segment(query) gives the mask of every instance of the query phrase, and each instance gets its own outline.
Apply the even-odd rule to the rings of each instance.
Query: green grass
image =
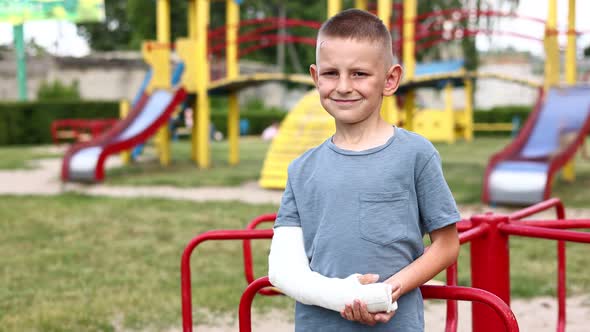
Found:
[[[186,140],[173,143],[171,153],[173,160],[172,165],[165,167],[160,166],[156,160],[134,164],[120,168],[109,170],[106,177],[106,184],[127,185],[168,185],[178,187],[216,186],[234,186],[250,181],[256,181],[259,177],[265,156],[270,143],[254,137],[240,138],[240,164],[236,166],[228,165],[228,152],[229,146],[227,141],[217,142],[211,142],[211,157],[212,163],[210,169],[199,169],[190,158],[190,142]]]
[[[0,196],[0,331],[113,331],[121,328],[162,330],[181,325],[180,302],[180,258],[184,247],[193,236],[207,230],[243,228],[251,218],[262,213],[277,211],[274,205],[250,205],[234,202],[214,203],[200,203],[172,200],[107,198],[76,195],[63,195],[51,197],[22,197]],[[214,322],[211,317],[235,317],[239,297],[246,285],[243,275],[241,243],[237,241],[204,242],[195,252],[192,262],[194,308],[197,323]],[[554,242],[513,237],[510,241],[513,297],[555,295],[555,277],[556,263]],[[586,268],[590,263],[587,245],[569,244],[568,249],[568,286],[571,293],[589,293],[590,277]],[[264,240],[253,241],[256,276],[265,275],[269,241]],[[292,302],[283,297],[275,298],[256,297],[255,308],[263,312],[272,308],[292,310]],[[459,263],[459,284],[469,285],[469,249],[467,245],[462,248]]]
[[[243,228],[251,217],[276,210],[276,206],[266,205],[253,206],[234,202],[216,203],[200,203],[166,200],[97,198],[74,195],[51,197],[0,197],[0,316],[0,331],[113,331],[118,320],[122,326],[134,329],[149,327],[158,330],[181,325],[180,304],[180,258],[184,247],[193,236],[210,229]],[[202,323],[208,314],[235,312],[241,293],[246,285],[242,270],[241,243],[237,241],[219,242],[205,242],[197,249],[192,259],[194,307],[197,312],[196,322]],[[269,241],[259,241],[254,245],[256,272],[258,276],[265,275]],[[255,300],[256,307],[262,310],[291,307],[291,302],[284,298],[275,299],[263,298]]]
[[[34,168],[33,160],[45,158],[54,158],[61,155],[57,153],[50,152],[48,147],[38,146],[0,146],[0,170],[30,169]]]

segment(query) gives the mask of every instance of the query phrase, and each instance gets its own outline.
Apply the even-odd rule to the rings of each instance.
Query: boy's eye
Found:
[[[353,77],[362,77],[367,76],[367,73],[361,72],[354,72],[353,75]]]
[[[333,71],[326,71],[328,72],[324,72],[320,75],[325,76],[333,76],[337,75],[337,72]]]

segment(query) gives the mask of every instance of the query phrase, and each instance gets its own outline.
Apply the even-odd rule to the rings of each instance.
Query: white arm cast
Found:
[[[277,227],[274,231],[269,258],[269,278],[271,283],[285,294],[304,304],[315,305],[339,312],[343,310],[346,304],[352,304],[355,298],[365,303],[369,312],[389,312],[397,309],[397,303],[392,301],[391,296],[392,290],[391,285],[383,283],[376,283],[364,285],[360,284],[357,273],[344,279],[336,278],[329,278],[311,270],[304,246],[303,233],[301,227]]]

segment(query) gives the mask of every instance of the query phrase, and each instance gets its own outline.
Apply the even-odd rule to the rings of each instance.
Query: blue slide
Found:
[[[491,157],[484,180],[482,199],[485,203],[495,203],[517,205],[533,204],[550,198],[552,181],[555,175],[570,159],[574,158],[576,152],[590,131],[590,86],[577,86],[550,89],[546,96],[541,98],[532,114],[515,140],[503,150]]]

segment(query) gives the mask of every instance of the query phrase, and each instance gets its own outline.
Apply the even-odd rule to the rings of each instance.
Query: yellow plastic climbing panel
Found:
[[[285,188],[287,177],[287,169],[290,162],[309,149],[318,145],[335,133],[335,126],[333,118],[322,108],[317,90],[312,90],[305,95],[293,108],[281,124],[280,130],[272,142],[263,165],[259,185],[264,188],[275,189],[281,189]]]

